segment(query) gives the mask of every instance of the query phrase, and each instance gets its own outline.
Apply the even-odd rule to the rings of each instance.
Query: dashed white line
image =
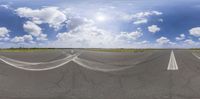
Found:
[[[171,52],[169,61],[167,70],[178,70],[178,66],[176,60],[173,50]]]

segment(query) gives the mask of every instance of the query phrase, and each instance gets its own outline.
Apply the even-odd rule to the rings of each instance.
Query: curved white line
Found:
[[[133,67],[135,67],[133,66],[139,63],[139,62],[136,63],[130,66],[118,67],[120,66],[108,65],[103,63],[91,61],[85,59],[81,59],[81,58],[76,57],[71,61],[73,61],[79,65],[85,68],[92,70],[105,72],[118,71],[126,69]]]
[[[1,59],[4,63],[5,62],[9,63],[9,66],[10,64],[15,65],[18,64],[19,66],[19,64],[24,65],[36,65],[42,63],[40,62],[35,63],[37,62],[33,63],[35,62],[31,63],[33,62],[29,62],[21,61],[9,58],[4,56],[0,56],[0,61]],[[11,62],[9,62],[9,61],[10,61]],[[15,63],[16,63],[16,64],[15,64]]]
[[[62,60],[62,59],[50,61],[51,62],[27,62],[13,59],[3,56],[0,56],[0,60],[4,61],[10,64],[15,65],[21,66],[32,65],[45,64],[52,63],[57,61]],[[65,59],[66,58],[71,56],[71,54],[66,53],[62,53],[66,55]],[[64,58],[63,57],[63,59],[64,59]]]
[[[71,61],[72,61],[78,64],[78,65],[91,70],[100,71],[105,72],[118,71],[134,67],[137,64],[143,62],[141,61],[135,62],[134,64],[130,66],[126,66],[120,67],[121,66],[110,65],[98,62],[96,62],[80,58],[77,57],[81,54],[79,52],[78,54],[70,55],[62,59],[56,60],[49,62],[45,62],[33,63],[27,62],[16,60],[10,58],[4,57],[6,56],[1,56],[0,59],[2,61],[9,65],[13,66],[13,67],[25,70],[32,71],[41,71],[54,69],[64,65]]]
[[[34,71],[41,71],[54,69],[64,65],[65,64],[67,64],[69,62],[75,57],[79,56],[81,54],[73,54],[75,55],[71,55],[66,57],[62,59],[57,60],[49,62],[32,63],[21,61],[8,58],[4,56],[2,56],[1,55],[0,60],[7,64],[16,68],[25,70]]]

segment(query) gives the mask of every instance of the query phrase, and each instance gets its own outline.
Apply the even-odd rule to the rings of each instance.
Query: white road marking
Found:
[[[74,58],[80,55],[79,52],[78,54],[70,55],[62,59],[52,61],[48,62],[41,62],[35,63],[25,62],[8,58],[4,56],[0,56],[0,60],[7,64],[16,68],[23,69],[23,70],[36,71],[41,71],[54,69],[64,65],[68,63],[74,59],[72,58]]]
[[[77,53],[75,54],[69,55],[64,58],[48,62],[39,62],[35,63],[22,61],[9,58],[4,56],[0,56],[0,61],[2,61],[7,64],[16,68],[31,71],[41,71],[54,69],[65,65],[66,64],[72,61],[78,64],[78,65],[91,70],[106,72],[119,71],[131,68],[140,63],[144,61],[138,61],[133,64],[124,66],[120,66],[107,64],[99,62],[92,61],[90,60],[84,59],[77,57],[82,53]]]
[[[194,53],[192,53],[196,58],[200,59],[200,56],[199,56]]]
[[[127,69],[135,66],[136,65],[124,66],[119,67],[119,66],[105,64],[100,62],[90,61],[85,59],[81,59],[81,58],[76,57],[71,61],[73,61],[78,64],[78,65],[91,70],[100,71],[105,72],[118,71]],[[135,64],[137,64],[136,62]]]
[[[167,70],[178,70],[178,67],[175,57],[173,50],[172,49],[170,56],[170,60],[169,61]]]

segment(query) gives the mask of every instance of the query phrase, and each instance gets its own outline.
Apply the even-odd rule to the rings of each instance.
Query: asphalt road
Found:
[[[63,66],[53,69],[44,71],[31,71],[23,70],[10,66],[3,62],[0,62],[0,99],[200,99],[200,59],[196,58],[190,51],[186,50],[174,50],[174,54],[178,68],[178,70],[167,70],[169,62],[171,50],[160,50],[156,51],[152,51],[143,53],[132,54],[134,53],[117,53],[95,52],[90,52],[86,51],[82,53],[79,57],[80,58],[103,63],[105,64],[123,66],[123,64],[130,65],[134,65],[130,68],[117,71],[112,71],[106,72],[95,70],[88,69],[78,65],[76,62],[72,61],[68,63]],[[0,53],[0,55],[6,56],[10,58],[33,62],[42,61],[49,61],[57,59],[63,58],[63,50],[58,52],[32,53],[23,53],[19,54],[9,53]],[[133,64],[138,61],[141,61],[136,64]],[[70,53],[67,50],[66,53]]]

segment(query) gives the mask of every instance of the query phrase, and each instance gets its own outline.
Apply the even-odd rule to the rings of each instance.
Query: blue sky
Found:
[[[1,48],[14,47],[71,47],[86,48],[90,47],[107,48],[193,48],[200,47],[200,1],[196,0],[192,0],[188,1],[184,0],[164,0],[160,1],[156,0],[114,0],[110,1],[106,0],[0,0],[0,44]]]

